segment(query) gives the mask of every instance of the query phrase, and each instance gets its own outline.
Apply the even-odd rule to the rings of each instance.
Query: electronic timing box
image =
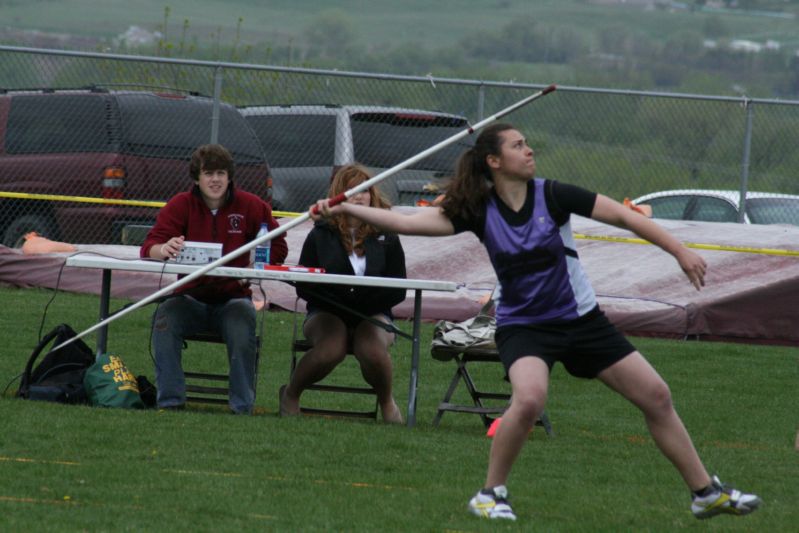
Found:
[[[222,257],[222,244],[218,243],[212,243],[189,241],[185,241],[184,246],[175,261],[180,264],[208,264]]]

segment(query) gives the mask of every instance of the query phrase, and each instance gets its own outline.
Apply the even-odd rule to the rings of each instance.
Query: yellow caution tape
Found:
[[[683,242],[684,246],[691,248],[718,251],[724,251],[746,253],[770,255],[799,257],[799,250],[789,250],[765,248],[759,248],[739,246],[723,245]],[[575,233],[574,236],[577,239],[605,241],[632,244],[638,244],[651,245],[652,243],[643,239],[637,238],[618,237],[610,236],[598,236]]]
[[[164,206],[166,202],[160,201],[126,200],[89,197],[72,196],[39,194],[4,192],[0,192],[0,198],[10,198],[34,200],[60,201],[114,205],[118,205],[159,208]]]
[[[0,198],[11,198],[35,200],[63,201],[115,205],[160,208],[166,204],[162,201],[149,201],[110,199],[74,196],[3,192],[0,192]],[[691,248],[718,251],[724,251],[770,255],[799,257],[799,250],[789,250],[723,245],[683,242],[686,247]],[[603,235],[589,235],[574,233],[576,239],[614,242],[632,244],[650,245],[650,242],[639,238],[618,237]],[[284,211],[273,211],[273,217],[298,217],[300,213]]]
[[[294,218],[299,216],[303,213],[299,213],[287,211],[273,211],[272,213],[274,217],[278,218],[287,217]]]
[[[167,202],[159,201],[129,200],[74,196],[23,193],[7,192],[0,191],[0,198],[11,198],[31,200],[40,200],[70,202],[88,203],[112,205],[116,205],[159,208],[164,206]],[[286,211],[273,211],[274,217],[296,217],[302,214]]]

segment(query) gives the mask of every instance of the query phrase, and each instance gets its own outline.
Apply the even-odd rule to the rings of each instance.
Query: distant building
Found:
[[[781,48],[781,44],[779,41],[773,40],[767,40],[765,44],[765,49],[772,51],[779,51]]]
[[[118,35],[114,40],[115,46],[123,46],[134,47],[151,44],[161,39],[164,36],[159,31],[151,32],[138,26],[132,25],[125,32]]]
[[[736,51],[740,51],[750,53],[758,53],[762,51],[765,47],[764,45],[750,40],[740,39],[736,39],[729,42],[729,49]]]
[[[653,9],[655,5],[662,2],[662,0],[588,0],[588,3],[600,5],[624,5],[649,9]]]

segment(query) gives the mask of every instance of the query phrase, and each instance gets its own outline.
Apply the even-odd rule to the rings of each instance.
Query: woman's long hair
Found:
[[[348,254],[355,252],[359,257],[364,254],[364,240],[371,236],[380,234],[380,230],[373,226],[362,223],[355,228],[354,234],[351,230],[349,217],[345,215],[337,215],[332,217],[331,224],[337,228],[342,243]],[[362,165],[354,163],[340,168],[333,177],[329,191],[329,197],[333,197],[346,191],[366,181],[372,177],[369,171]],[[375,185],[368,189],[370,200],[369,204],[371,207],[390,208],[391,204],[382,195]]]
[[[487,127],[479,134],[473,147],[465,151],[460,157],[457,164],[455,176],[447,188],[445,196],[441,205],[445,215],[449,218],[457,217],[466,218],[477,216],[491,189],[492,173],[486,162],[487,155],[500,155],[502,138],[499,133],[516,128],[506,123],[497,123]]]

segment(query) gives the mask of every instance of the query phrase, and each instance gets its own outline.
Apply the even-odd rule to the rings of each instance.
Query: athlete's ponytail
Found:
[[[512,125],[505,123],[497,123],[487,127],[479,134],[473,147],[468,149],[460,156],[456,168],[456,174],[447,189],[442,205],[445,215],[450,218],[457,217],[469,218],[478,214],[491,188],[489,184],[493,178],[485,158],[491,155],[500,155],[502,138],[499,134],[504,131],[515,129]]]

